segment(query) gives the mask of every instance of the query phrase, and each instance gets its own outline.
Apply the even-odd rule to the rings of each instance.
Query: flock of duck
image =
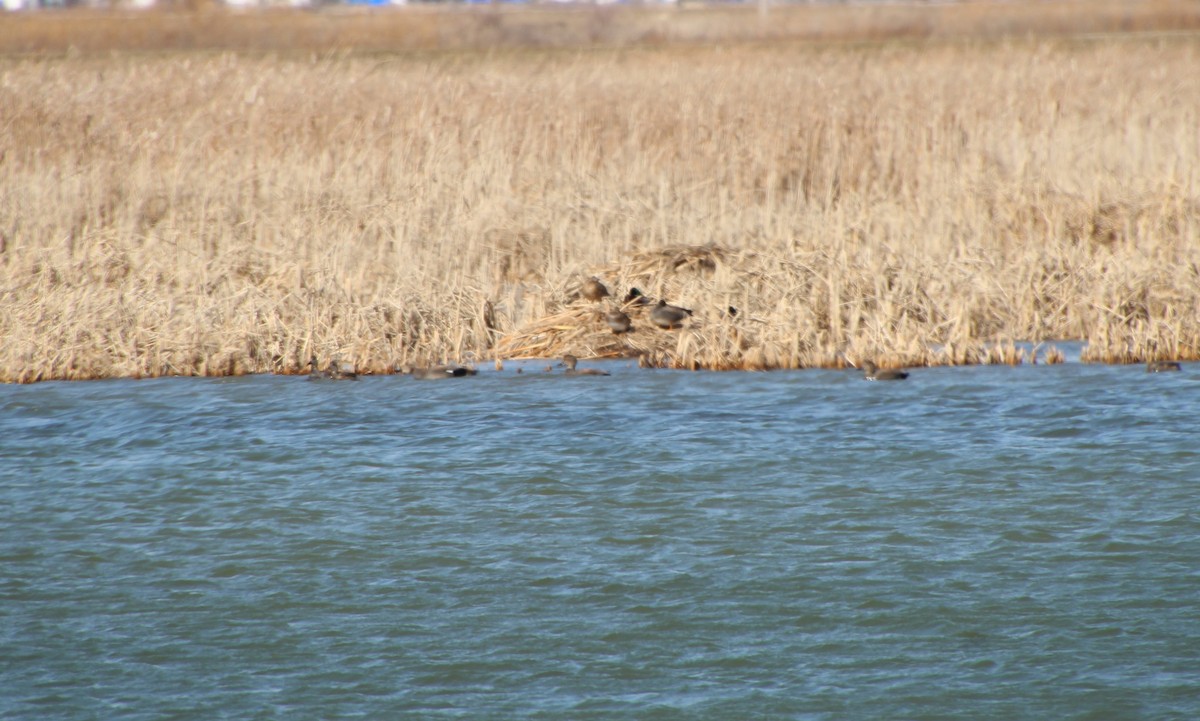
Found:
[[[634,286],[625,296],[620,307],[612,307],[604,315],[606,324],[615,335],[634,331],[631,318],[623,309],[632,305],[645,306],[653,302]],[[470,366],[455,364],[442,364],[427,367],[397,366],[396,372],[424,380],[432,380],[475,376],[478,371]],[[650,322],[662,330],[680,329],[684,321],[694,314],[692,310],[667,303],[663,298],[652,306],[649,315]],[[357,380],[358,374],[352,365],[335,360],[322,370],[315,355],[309,361],[309,380]],[[865,381],[898,381],[907,379],[910,375],[906,370],[879,367],[870,359],[859,364]],[[600,302],[611,296],[608,288],[597,278],[593,276],[581,284],[580,295],[589,301]],[[564,375],[610,376],[608,371],[591,368],[577,368],[578,357],[566,353],[558,365],[565,368]],[[1180,362],[1167,360],[1154,360],[1147,363],[1145,371],[1155,373],[1181,370]],[[737,316],[738,310],[731,305],[726,312],[730,317]],[[546,371],[553,370],[547,365]]]
[[[632,305],[644,306],[652,303],[637,287],[630,289],[624,298],[622,307],[614,307],[605,312],[605,321],[614,334],[628,333],[634,330],[631,318],[622,308]],[[672,330],[681,328],[684,321],[694,313],[691,309],[669,304],[665,299],[660,299],[652,308],[649,315],[650,321],[660,329]],[[589,301],[598,302],[611,296],[608,289],[597,277],[592,277],[582,284],[580,294]],[[736,314],[736,309],[730,308],[731,313]]]

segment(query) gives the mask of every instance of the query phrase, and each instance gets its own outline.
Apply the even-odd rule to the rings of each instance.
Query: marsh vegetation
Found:
[[[0,374],[7,380],[304,371],[312,355],[349,360],[362,372],[493,357],[634,354],[674,367],[759,368],[840,365],[845,357],[875,357],[883,365],[1030,361],[1011,342],[1084,339],[1086,360],[1120,362],[1200,357],[1200,42],[1193,36],[848,44],[782,43],[438,53],[368,54],[190,52],[11,56],[0,61]],[[614,334],[604,320],[613,303],[633,287],[696,311],[680,330],[660,330],[634,316],[632,333]],[[594,275],[611,288],[613,297],[591,302],[578,291]]]

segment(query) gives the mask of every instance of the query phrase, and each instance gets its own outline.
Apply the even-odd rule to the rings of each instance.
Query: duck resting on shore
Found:
[[[605,316],[605,320],[613,334],[620,334],[630,332],[634,330],[629,315],[622,311],[614,308],[606,312]]]
[[[597,277],[593,276],[583,283],[581,287],[581,293],[583,297],[590,301],[595,302],[599,301],[603,298],[609,296],[609,290]]]
[[[651,302],[642,292],[638,287],[632,287],[623,298],[622,305],[627,306],[631,304],[636,305],[647,305]]]
[[[688,317],[692,315],[692,310],[668,304],[665,300],[660,299],[650,314],[651,321],[660,328],[668,330],[682,328],[682,322]]]

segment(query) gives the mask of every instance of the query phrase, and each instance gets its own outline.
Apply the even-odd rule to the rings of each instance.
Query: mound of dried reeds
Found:
[[[903,322],[911,309],[900,307],[886,327],[881,326],[868,289],[850,288],[846,295],[831,304],[826,296],[832,280],[809,265],[709,244],[702,246],[677,246],[636,254],[626,262],[598,269],[597,275],[607,282],[612,297],[598,303],[575,294],[567,294],[566,302],[552,313],[501,337],[494,350],[498,358],[558,357],[567,353],[587,357],[636,357],[645,366],[738,371],[814,367],[846,367],[868,357],[890,366],[1037,363],[1037,352],[1029,354],[1011,342],[995,344],[968,337],[957,343],[943,344]],[[660,329],[650,318],[656,300],[660,298],[694,311],[679,328]],[[634,325],[630,332],[614,333],[605,320],[605,313],[615,309],[626,313]],[[876,325],[873,334],[847,333],[846,327]],[[1061,362],[1062,355],[1050,347],[1042,358],[1045,363]],[[635,288],[641,295],[627,296]]]

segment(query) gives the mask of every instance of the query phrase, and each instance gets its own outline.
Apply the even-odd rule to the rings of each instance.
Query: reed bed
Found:
[[[883,365],[1028,361],[1014,341],[1087,340],[1085,360],[1109,362],[1200,358],[1200,78],[1196,37],[1173,37],[815,46],[788,44],[403,55],[79,54],[0,59],[0,374],[3,381],[302,371],[311,354],[354,362],[363,372],[386,373],[399,364],[560,355],[637,355],[652,364],[688,368],[764,368],[839,365],[872,356]],[[633,286],[697,311],[681,331],[659,331],[641,322],[630,337],[613,337],[577,293],[580,281],[596,274],[618,294]]]

